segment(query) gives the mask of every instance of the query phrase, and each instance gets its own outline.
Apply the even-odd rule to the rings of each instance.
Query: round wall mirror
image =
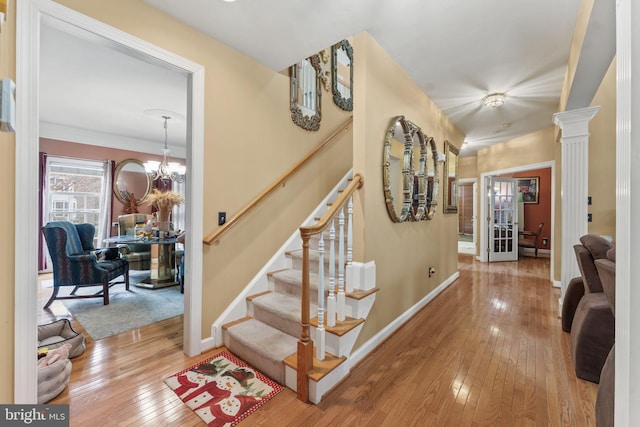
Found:
[[[113,190],[116,197],[121,203],[128,204],[131,196],[135,197],[136,201],[136,205],[142,204],[151,190],[152,183],[145,170],[144,165],[140,160],[134,159],[128,159],[119,163],[115,169],[114,178],[114,185]]]
[[[387,130],[384,147],[383,184],[386,206],[392,221],[397,222],[429,220],[433,218],[436,210],[439,186],[438,169],[438,156],[434,139],[425,135],[419,127],[402,116],[397,116],[392,122]],[[419,159],[414,163],[415,158]]]

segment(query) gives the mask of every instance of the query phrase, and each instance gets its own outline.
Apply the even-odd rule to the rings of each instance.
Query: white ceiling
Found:
[[[219,0],[144,0],[149,4],[160,9],[279,72],[296,62],[345,38],[367,31],[462,131],[468,144],[460,155],[472,155],[480,148],[548,127],[557,111],[580,0],[494,0],[472,1],[452,0],[349,0],[240,0],[230,3]],[[61,27],[54,22],[46,22],[42,31],[41,114],[43,136],[61,134],[67,129],[77,129],[79,134],[98,133],[120,136],[113,138],[126,141],[130,138],[160,147],[164,137],[161,119],[144,114],[145,109],[164,109],[186,114],[186,76],[181,72],[139,57],[118,47]],[[574,108],[587,105],[611,59],[615,43],[608,28],[613,14],[589,25],[595,29],[585,45],[594,44],[592,57],[584,61],[582,86],[576,85]],[[482,108],[482,96],[492,92],[505,92],[505,104],[497,109]],[[169,143],[178,145],[184,139],[184,121],[171,119],[169,126]],[[607,50],[608,60],[599,60],[601,50]],[[358,50],[354,54],[354,67],[358,66]]]

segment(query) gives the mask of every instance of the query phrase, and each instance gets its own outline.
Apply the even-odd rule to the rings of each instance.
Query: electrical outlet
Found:
[[[226,220],[226,212],[219,212],[218,215],[218,225],[221,225],[225,224]]]
[[[429,267],[428,272],[428,276],[429,278],[433,276],[436,272],[435,267]]]
[[[547,237],[543,237],[542,242],[544,246],[546,246],[548,242],[548,238]]]

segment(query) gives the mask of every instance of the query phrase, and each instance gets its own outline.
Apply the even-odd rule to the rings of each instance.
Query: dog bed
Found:
[[[53,349],[57,348],[66,343],[70,343],[71,347],[68,357],[73,358],[82,354],[86,347],[84,335],[75,331],[72,327],[69,319],[62,319],[51,323],[38,326],[38,349],[44,348]]]

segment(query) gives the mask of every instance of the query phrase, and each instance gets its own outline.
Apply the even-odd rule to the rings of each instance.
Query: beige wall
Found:
[[[477,172],[477,164],[478,156],[470,156],[468,157],[459,157],[459,178],[462,179],[478,178],[480,176]]]
[[[0,298],[0,341],[6,346],[13,350],[14,346],[14,264],[15,260],[14,247],[15,232],[14,228],[15,216],[15,133],[0,132],[0,152],[4,155],[0,156],[0,180],[3,184],[2,189],[2,197],[4,208],[0,210],[0,224],[4,224],[5,234],[0,242],[0,294],[4,297]],[[15,82],[15,0],[8,0],[8,16],[0,34],[0,78],[11,77]],[[13,352],[7,350],[2,358],[3,362],[0,366],[0,403],[13,403],[14,365]]]
[[[464,137],[421,90],[368,34],[360,34],[355,37],[354,51],[356,56],[355,76],[354,149],[354,162],[355,170],[364,174],[366,184],[355,200],[360,215],[364,211],[363,228],[356,231],[356,242],[364,242],[364,251],[360,250],[354,255],[357,261],[368,261],[375,260],[377,285],[379,290],[375,303],[359,337],[356,347],[379,332],[392,321],[419,301],[437,286],[457,271],[457,215],[443,213],[441,191],[438,198],[438,208],[433,220],[410,223],[393,223],[386,210],[383,194],[382,165],[385,132],[395,116],[402,115],[419,126],[426,135],[434,138],[439,152],[444,152],[444,139],[460,148]],[[436,274],[430,279],[427,273],[429,266],[436,267]],[[442,181],[443,171],[440,163],[439,176]]]
[[[587,225],[589,233],[615,237],[616,195],[616,77],[616,62],[615,57],[592,101],[591,106],[600,106],[599,111],[591,121],[589,125],[589,168],[588,193],[592,198],[592,204],[587,211],[592,214],[593,221]]]
[[[529,165],[537,163],[550,161],[555,159],[555,145],[554,128],[551,126],[540,131],[536,132],[479,150],[477,164],[477,170],[478,176],[483,173]]]

